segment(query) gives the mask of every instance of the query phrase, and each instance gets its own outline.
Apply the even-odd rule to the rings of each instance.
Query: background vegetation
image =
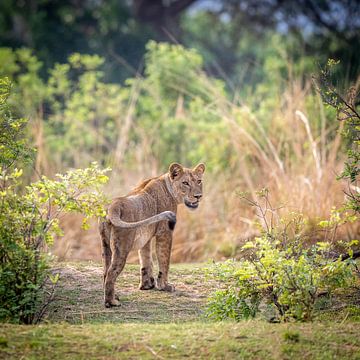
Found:
[[[273,201],[291,211],[295,209],[309,217],[309,227],[330,215],[331,208],[343,202],[346,179],[342,182],[334,180],[342,171],[345,152],[350,143],[340,137],[345,123],[337,121],[336,109],[324,105],[311,80],[312,74],[319,74],[329,57],[340,61],[333,72],[334,85],[345,98],[348,87],[353,84],[356,94],[359,86],[359,16],[356,1],[256,1],[152,1],[97,2],[3,1],[0,6],[2,20],[0,32],[0,75],[9,77],[13,84],[13,92],[9,100],[12,110],[17,116],[29,119],[27,137],[36,149],[35,165],[24,172],[28,180],[43,174],[51,177],[59,171],[86,166],[93,161],[112,167],[113,171],[107,192],[109,196],[124,194],[140,180],[166,171],[170,162],[177,161],[189,166],[203,160],[208,168],[203,205],[195,215],[181,210],[179,225],[176,230],[173,259],[177,261],[205,259],[209,256],[226,257],[235,255],[245,241],[259,233],[253,223],[253,211],[243,205],[235,194],[236,190],[248,190],[254,197],[256,190],[266,187],[270,190]],[[85,234],[79,230],[80,217],[73,216],[62,218],[66,236],[55,243],[55,253],[61,257],[100,259],[100,247],[95,229]],[[337,238],[354,239],[359,230],[357,223],[348,225],[337,232]],[[352,193],[359,185],[352,183]]]

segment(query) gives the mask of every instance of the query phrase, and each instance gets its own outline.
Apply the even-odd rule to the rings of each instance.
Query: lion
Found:
[[[145,180],[124,197],[115,198],[109,206],[105,220],[101,222],[99,228],[102,245],[102,254],[104,266],[104,302],[106,307],[120,306],[119,298],[115,296],[115,282],[125,265],[128,254],[133,249],[138,249],[141,268],[140,275],[140,290],[149,290],[154,288],[165,291],[171,292],[175,291],[175,287],[168,282],[168,276],[173,234],[176,222],[177,205],[182,204],[192,210],[198,208],[202,195],[202,178],[206,167],[202,162],[192,169],[184,167],[177,163],[171,163],[168,172],[160,176]],[[159,271],[156,282],[153,275],[151,249],[151,241],[154,236],[156,240],[156,249]]]

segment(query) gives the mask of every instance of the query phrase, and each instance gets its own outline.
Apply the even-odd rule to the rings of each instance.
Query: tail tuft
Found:
[[[168,221],[168,223],[169,229],[173,231],[175,227],[176,223],[176,219],[175,221]]]

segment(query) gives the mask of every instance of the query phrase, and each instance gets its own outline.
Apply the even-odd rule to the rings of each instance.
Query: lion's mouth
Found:
[[[184,201],[186,202],[184,202],[187,207],[191,209],[196,209],[198,207],[199,203],[198,201],[194,202],[190,202],[186,200]]]

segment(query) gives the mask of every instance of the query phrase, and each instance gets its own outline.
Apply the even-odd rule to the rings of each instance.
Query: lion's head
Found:
[[[193,210],[197,208],[202,197],[202,180],[203,174],[205,170],[205,165],[201,163],[192,169],[186,168],[181,165],[177,163],[172,163],[169,168],[169,176],[174,194],[176,197],[179,204],[184,203],[189,209]]]

